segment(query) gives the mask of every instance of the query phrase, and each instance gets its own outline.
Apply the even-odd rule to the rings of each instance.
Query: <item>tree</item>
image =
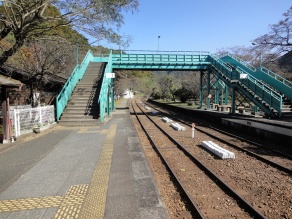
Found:
[[[16,53],[25,43],[27,39],[32,39],[59,34],[53,31],[62,26],[71,26],[93,37],[98,40],[102,39],[106,39],[113,43],[124,45],[128,43],[129,38],[118,34],[119,27],[123,24],[123,11],[133,11],[137,9],[138,5],[138,0],[98,0],[94,1],[90,0],[0,0],[0,42],[10,34],[14,36],[15,40],[11,46],[0,54],[0,65],[6,62],[8,58]]]
[[[184,98],[188,99],[190,98],[196,100],[199,98],[200,92],[200,74],[197,72],[193,71],[191,72],[185,72],[182,76],[182,82],[181,82],[183,90],[186,95]]]
[[[176,79],[173,74],[167,74],[164,72],[158,76],[158,84],[159,84],[162,96],[162,98],[166,98],[171,97],[172,101],[175,102],[175,96],[176,90],[180,88],[180,82],[177,77]]]
[[[182,103],[184,103],[189,99],[191,98],[192,94],[189,90],[184,87],[182,87],[180,88],[175,91],[175,95],[179,98]]]
[[[255,43],[260,47],[269,48],[267,49],[273,50],[276,54],[281,55],[292,51],[292,34],[291,36],[292,30],[292,5],[287,11],[287,12],[283,14],[284,18],[285,19],[281,20],[276,24],[270,25],[270,32],[259,37],[254,40]]]
[[[36,92],[38,93],[43,90],[44,86],[48,83],[53,76],[56,75],[64,77],[66,72],[66,68],[68,67],[70,62],[74,61],[74,47],[65,40],[60,44],[60,39],[51,39],[33,40],[28,42],[15,54],[14,59],[18,64],[19,67],[26,73],[24,74],[27,87],[30,89],[29,102],[33,106],[37,105],[37,104],[34,98]]]

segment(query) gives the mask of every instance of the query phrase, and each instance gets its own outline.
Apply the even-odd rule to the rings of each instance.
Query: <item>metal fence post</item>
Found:
[[[42,124],[42,110],[41,112],[42,107],[39,107],[39,121],[40,119],[39,123]]]
[[[14,109],[13,112],[13,116],[14,120],[13,118],[14,122],[14,133],[17,138],[18,135],[17,124],[17,120],[16,111],[18,110]]]

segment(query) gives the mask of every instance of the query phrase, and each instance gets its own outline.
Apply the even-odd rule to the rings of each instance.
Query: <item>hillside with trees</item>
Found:
[[[96,42],[105,39],[122,47],[128,46],[132,38],[119,34],[119,28],[123,23],[123,11],[134,12],[138,7],[138,0],[93,1],[89,0],[82,1],[78,0],[40,0],[36,1],[20,0],[15,1],[9,0],[0,0],[0,73],[19,80],[26,84],[30,93],[28,99],[31,99],[33,92],[42,90],[58,92],[62,85],[77,63],[80,63],[86,52],[90,49],[95,53],[108,54],[110,50],[101,46],[92,47],[82,33],[91,37]],[[292,15],[292,6],[283,15],[283,19],[277,23],[270,25],[270,31],[252,41],[250,47],[235,46],[218,50],[216,54],[219,57],[227,52],[231,53],[254,66],[259,66],[260,62],[266,67],[288,79],[292,80],[292,45],[291,41]],[[197,99],[199,95],[199,75],[195,72],[162,72],[140,71],[119,71],[115,80],[115,93],[121,94],[128,88],[159,98],[185,101],[189,99]]]
[[[97,41],[105,39],[112,43],[123,45],[128,43],[129,37],[119,35],[118,30],[123,22],[123,17],[122,12],[136,10],[138,6],[138,0],[93,1],[89,0],[40,0],[36,1],[26,0],[0,0],[0,68],[1,74],[22,81],[26,86],[29,91],[26,98],[28,103],[32,101],[33,92],[48,91],[58,92],[77,63],[80,63],[86,52],[91,48],[94,52],[107,50],[101,47],[95,48],[90,45],[87,39],[81,33],[86,34]]]

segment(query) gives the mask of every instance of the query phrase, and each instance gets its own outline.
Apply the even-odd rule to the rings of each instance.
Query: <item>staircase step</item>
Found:
[[[71,97],[70,101],[72,100],[79,99],[77,100],[82,100],[87,99],[88,101],[97,100],[98,100],[98,97],[96,93],[94,94],[90,93],[82,94],[74,93]]]
[[[94,112],[98,113],[99,112],[99,108],[90,108],[86,109],[82,108],[78,109],[74,108],[75,109],[68,109],[66,108],[63,113],[63,115],[70,114],[78,114],[78,113],[82,115],[86,113],[87,112],[93,113]]]
[[[84,75],[82,80],[79,81],[75,88],[65,109],[59,121],[59,125],[70,126],[96,126],[100,124],[99,115],[99,110],[100,112],[98,100],[99,96],[99,90],[101,86],[101,78],[102,80],[101,74],[104,69],[104,64],[100,63],[93,63],[91,62],[88,67]]]
[[[87,83],[81,83],[76,86],[77,89],[84,88],[97,88],[98,85]]]
[[[72,107],[76,107],[80,108],[83,107],[83,109],[90,108],[100,107],[99,106],[98,104],[90,105],[83,103],[85,104],[78,103],[80,104],[69,104],[71,105],[68,104],[66,108],[67,109],[71,108]]]
[[[73,96],[81,96],[79,97],[83,96],[87,96],[88,97],[92,95],[98,96],[100,95],[95,92],[97,91],[81,90],[83,91],[79,90],[77,91],[73,91],[72,96],[71,94],[71,98]]]
[[[72,95],[70,100],[81,99],[79,100],[85,99],[90,100],[92,102],[98,102],[98,98],[100,97],[96,96],[93,96],[89,94],[87,95],[81,95],[76,94]]]
[[[85,119],[87,120],[83,119],[78,120],[74,119],[76,120],[61,120],[60,119],[59,124],[65,126],[71,126],[69,127],[76,126],[97,126],[101,124],[100,120],[98,119]]]
[[[66,114],[62,116],[62,120],[73,120],[78,119],[76,120],[83,119],[95,119],[99,117],[99,113],[98,112],[95,114],[91,113],[85,114],[84,112],[81,114]]]
[[[282,113],[285,112],[292,112],[292,109],[290,108],[282,108]]]
[[[89,86],[87,87],[76,87],[72,93],[72,95],[75,94],[83,95],[84,94],[89,94],[96,95],[98,91],[97,92],[98,87],[93,88],[91,85],[91,87]]]
[[[82,105],[82,106],[86,105],[91,106],[95,106],[99,105],[98,100],[99,99],[89,99],[91,98],[83,99],[78,99],[74,98],[72,99],[68,102],[69,107],[70,106],[75,105]]]

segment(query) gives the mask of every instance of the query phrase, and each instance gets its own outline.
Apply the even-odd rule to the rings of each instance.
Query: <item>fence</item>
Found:
[[[12,125],[13,135],[16,137],[26,133],[32,132],[34,127],[46,126],[47,125],[51,123],[55,122],[55,110],[53,105],[49,105],[51,106],[47,106],[35,108],[15,109],[11,112]]]

